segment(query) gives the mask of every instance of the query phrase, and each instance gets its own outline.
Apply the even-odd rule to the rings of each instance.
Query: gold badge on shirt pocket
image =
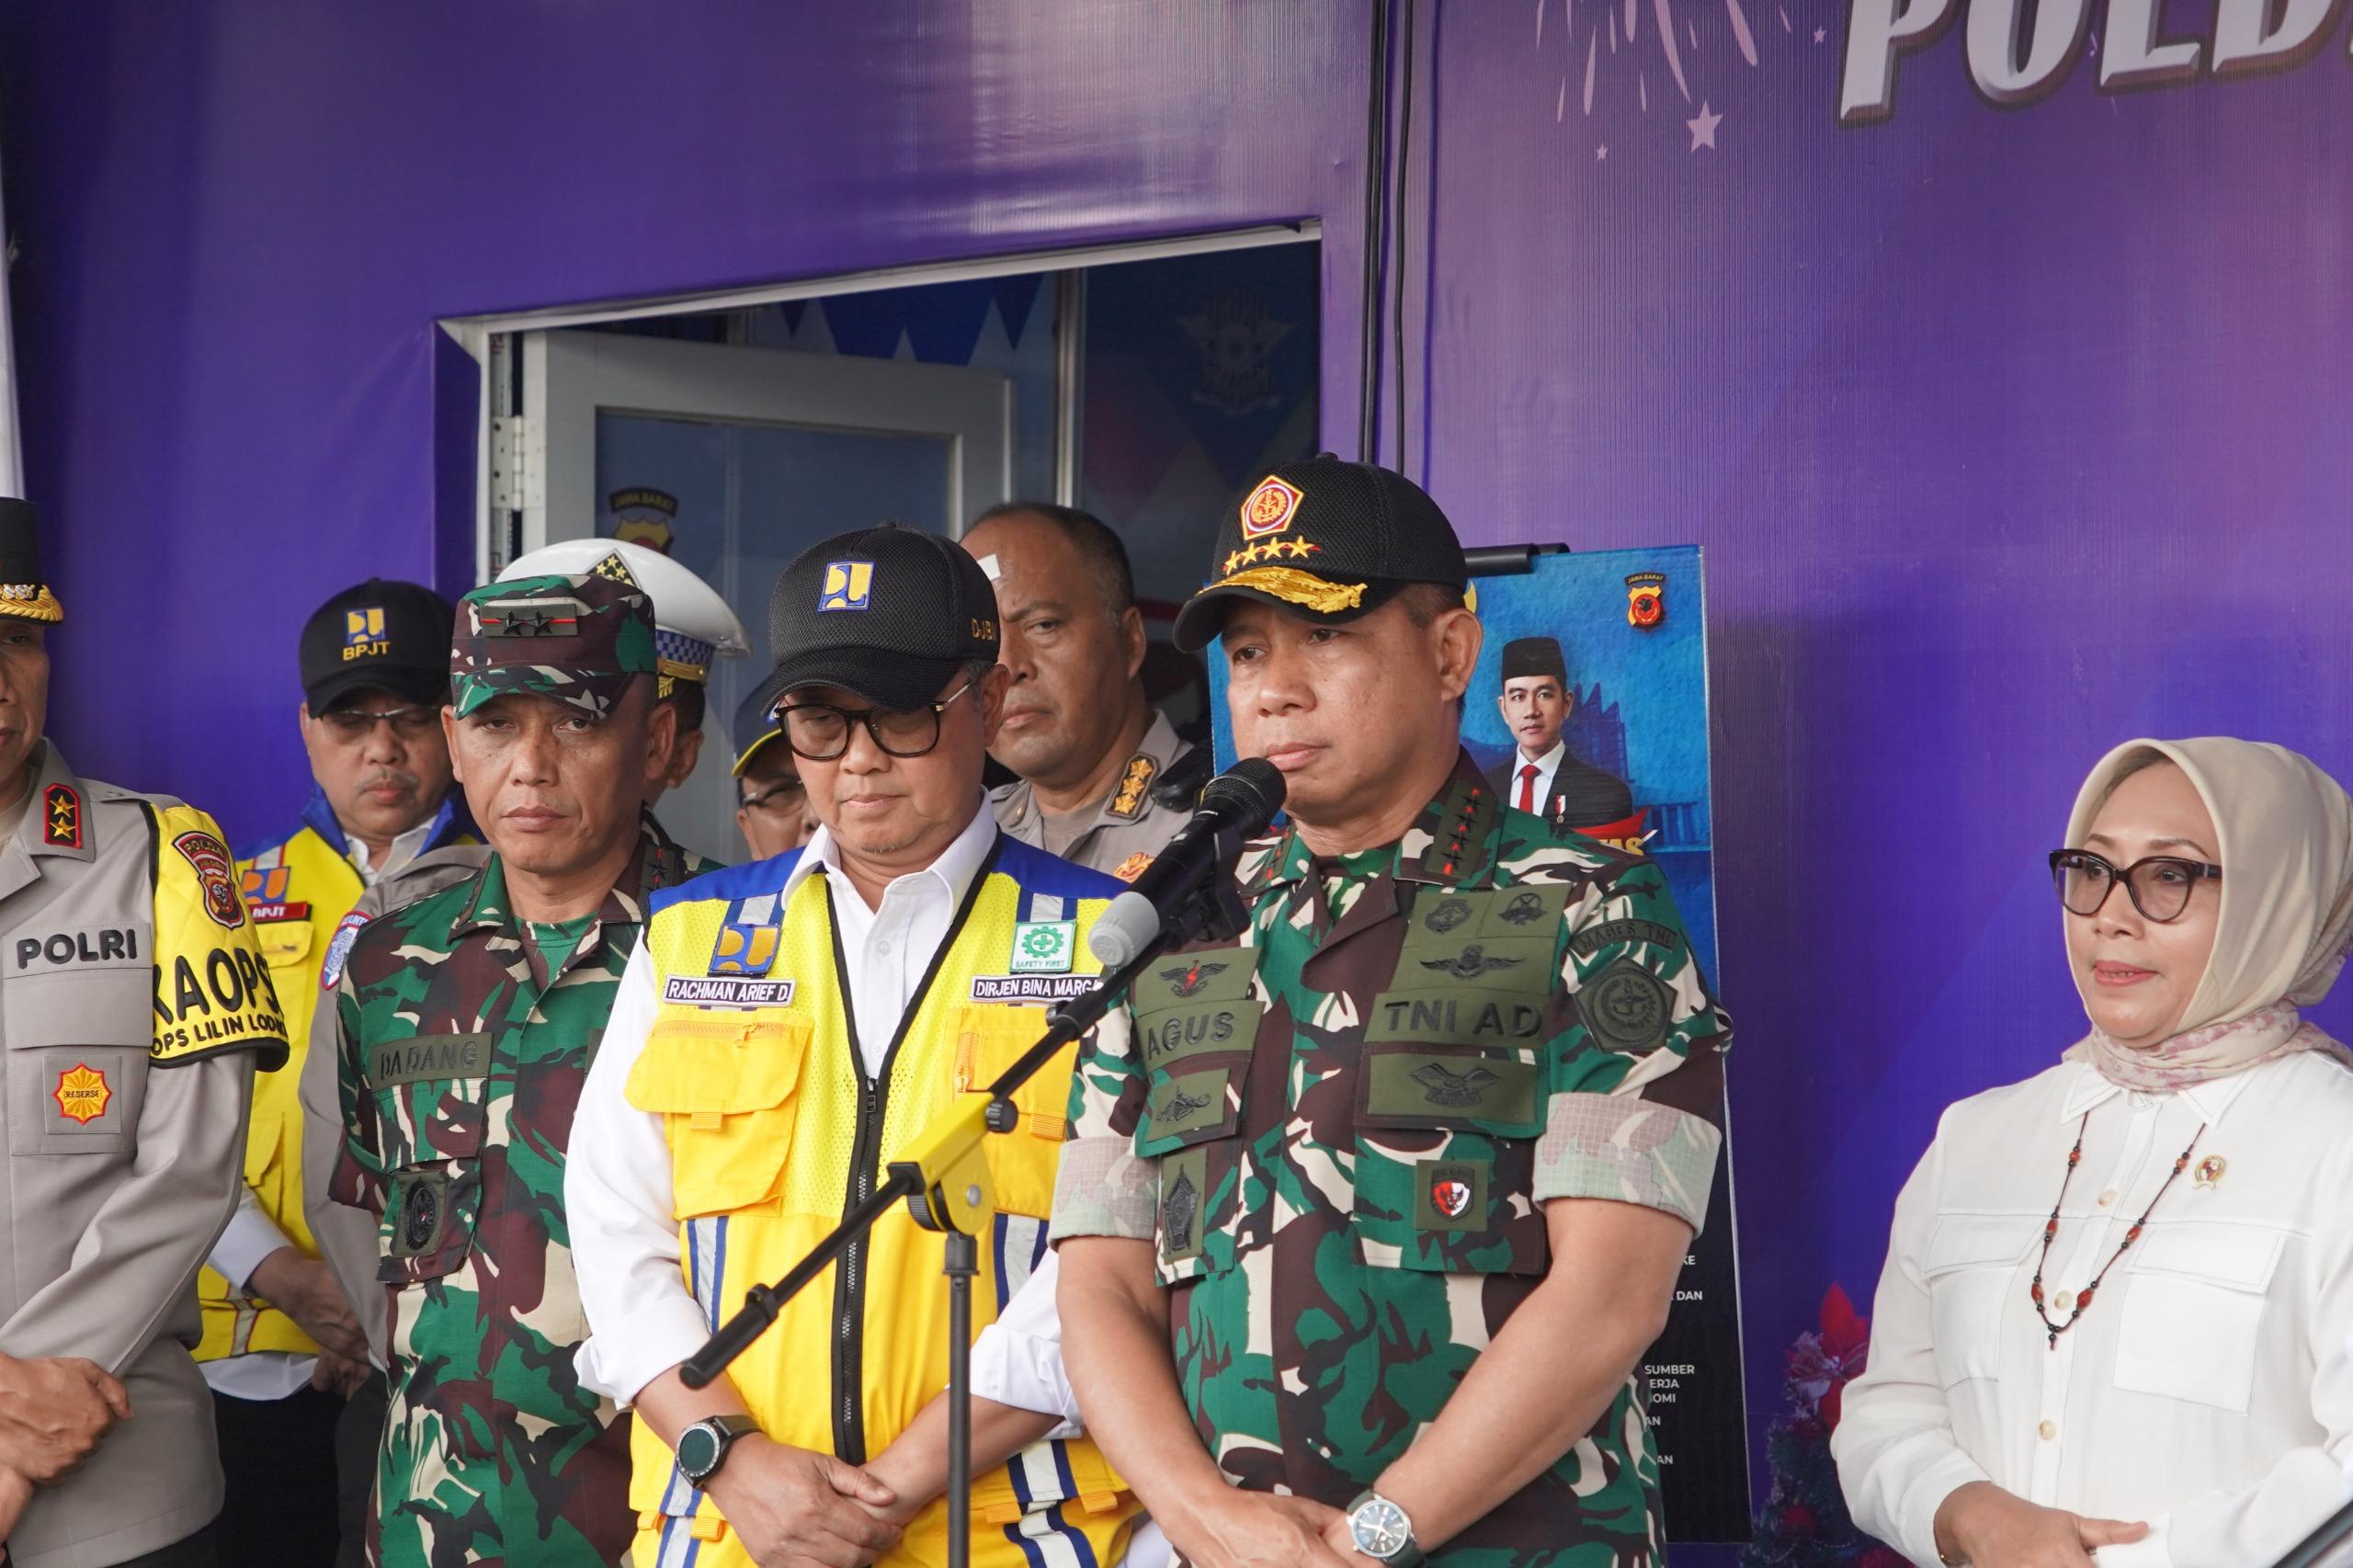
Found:
[[[2200,1161],[2194,1171],[2194,1187],[2200,1190],[2211,1190],[2216,1187],[2227,1170],[2228,1161],[2219,1154],[2209,1154]]]

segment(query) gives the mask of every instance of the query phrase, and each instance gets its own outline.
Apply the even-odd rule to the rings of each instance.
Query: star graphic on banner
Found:
[[[1606,144],[1597,145],[1595,156],[1597,161],[1603,161],[1607,158],[1608,150]]]
[[[1826,29],[1818,28],[1813,30],[1813,41],[1817,44],[1824,43],[1826,37]]]
[[[1721,114],[1711,113],[1708,103],[1704,99],[1698,116],[1685,122],[1692,136],[1690,151],[1695,152],[1704,146],[1716,151],[1715,133],[1723,118]]]

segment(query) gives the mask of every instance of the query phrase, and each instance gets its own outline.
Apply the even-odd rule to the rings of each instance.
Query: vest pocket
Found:
[[[1535,1149],[1544,1121],[1544,1093],[1538,1052],[1505,1048],[1391,1041],[1368,1045],[1358,1073],[1354,1222],[1359,1256],[1365,1265],[1430,1272],[1541,1276],[1549,1266],[1549,1240],[1541,1209],[1531,1199]]]
[[[795,1093],[813,1027],[808,1017],[789,1014],[776,1018],[665,1017],[656,1023],[626,1083],[626,1098],[640,1109],[663,1115],[672,1152],[675,1214],[683,1219],[775,1204],[793,1135]]]
[[[1011,1134],[988,1136],[983,1144],[999,1210],[1040,1219],[1050,1218],[1061,1146],[1066,1136],[1069,1091],[1076,1048],[1067,1046],[1011,1096],[1020,1124]],[[966,1006],[957,1008],[951,1023],[956,1041],[954,1088],[957,1094],[983,1090],[1036,1043],[1047,1027],[1044,1008]]]
[[[1091,1440],[1042,1440],[1016,1454],[1006,1464],[972,1477],[971,1501],[973,1515],[986,1527],[998,1529],[1054,1506],[1062,1506],[1064,1520],[1074,1522],[1091,1515],[1108,1514],[1120,1509],[1126,1484]]]

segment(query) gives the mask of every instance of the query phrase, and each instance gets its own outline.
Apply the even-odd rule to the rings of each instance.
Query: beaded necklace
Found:
[[[2075,1298],[2073,1308],[2064,1321],[2054,1324],[2046,1312],[2042,1282],[2049,1254],[2059,1227],[2059,1217],[2069,1185],[2081,1158],[2084,1138],[2090,1112],[2086,1111],[2079,1124],[2077,1138],[2067,1157],[2065,1176],[2044,1230],[2040,1254],[2029,1290],[2030,1299],[2048,1333],[2047,1349],[2055,1350],[2058,1336],[2073,1327],[2092,1301],[2095,1292],[2109,1272],[2139,1238],[2148,1219],[2157,1203],[2187,1166],[2206,1125],[2202,1122],[2141,1216],[2130,1228],[2114,1254]]]

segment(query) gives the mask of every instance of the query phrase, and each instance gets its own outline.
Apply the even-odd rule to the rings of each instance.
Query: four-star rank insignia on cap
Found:
[[[1245,540],[1255,540],[1286,530],[1304,498],[1303,491],[1278,477],[1269,474],[1244,501],[1240,509],[1240,529]]]
[[[641,586],[621,556],[616,551],[603,557],[589,569],[592,574],[633,588]]]
[[[1642,631],[1653,630],[1662,623],[1665,616],[1664,593],[1667,579],[1663,573],[1636,573],[1624,578],[1629,593],[1627,618],[1630,626]]]
[[[85,846],[82,801],[78,793],[71,785],[53,782],[43,790],[42,842],[48,847],[79,851]]]

